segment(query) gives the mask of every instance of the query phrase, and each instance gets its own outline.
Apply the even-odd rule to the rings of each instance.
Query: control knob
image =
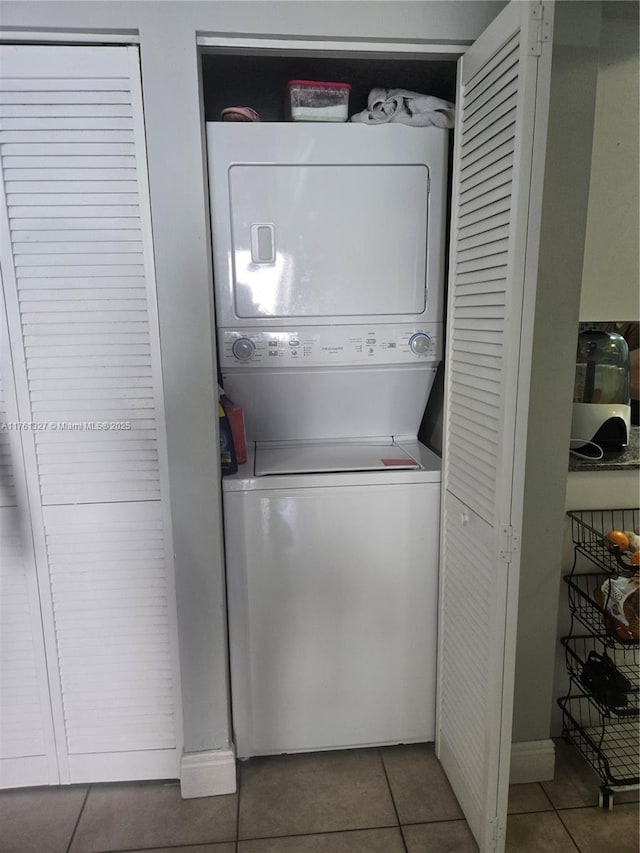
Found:
[[[234,357],[240,361],[248,361],[253,357],[256,347],[254,342],[250,339],[245,337],[235,339],[232,345],[232,353]]]
[[[418,356],[427,354],[431,351],[432,343],[430,336],[423,332],[416,332],[409,338],[409,346],[412,352]]]

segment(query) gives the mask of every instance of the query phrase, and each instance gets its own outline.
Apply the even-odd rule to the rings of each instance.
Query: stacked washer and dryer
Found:
[[[226,394],[245,409],[249,461],[223,480],[223,495],[234,738],[240,756],[434,740],[435,714],[440,459],[416,439],[441,354],[448,132],[437,128],[329,124],[207,123],[219,364]]]

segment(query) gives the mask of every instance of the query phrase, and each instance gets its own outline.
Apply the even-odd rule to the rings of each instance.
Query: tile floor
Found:
[[[478,851],[430,744],[386,748],[253,759],[240,765],[240,794],[182,801],[177,782],[102,784],[0,792],[0,853],[108,853],[127,851],[151,853],[470,853]],[[558,741],[556,778],[553,782],[511,786],[506,850],[512,853],[638,853],[638,792],[617,795],[613,813],[597,809],[598,779],[572,748]]]

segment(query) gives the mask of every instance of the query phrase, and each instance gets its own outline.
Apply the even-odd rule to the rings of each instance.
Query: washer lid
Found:
[[[255,467],[255,476],[362,471],[375,471],[405,469],[421,469],[420,464],[390,438],[339,442],[308,442],[300,441],[278,442],[256,442]]]

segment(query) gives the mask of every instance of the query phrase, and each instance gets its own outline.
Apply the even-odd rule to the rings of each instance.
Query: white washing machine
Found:
[[[244,408],[250,457],[237,474],[223,479],[223,493],[234,738],[239,756],[430,740],[434,737],[438,543],[441,461],[415,439],[441,354],[443,252],[447,133],[435,128],[275,125],[212,124],[207,125],[219,356],[225,392]]]
[[[236,748],[239,757],[334,748],[433,740],[435,705],[438,530],[440,495],[440,459],[415,442],[403,445],[389,442],[290,443],[277,447],[258,445],[238,474],[224,479],[224,496],[233,716]]]

